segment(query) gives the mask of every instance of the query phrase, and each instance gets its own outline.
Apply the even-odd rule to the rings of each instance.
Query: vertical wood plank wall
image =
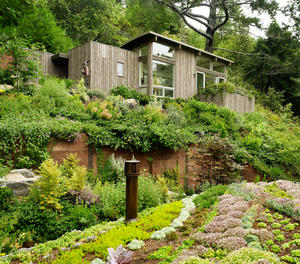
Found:
[[[125,85],[133,88],[137,90],[138,88],[138,74],[139,70],[138,65],[138,53],[107,45],[99,43],[92,41],[90,44],[90,66],[91,72],[90,87],[93,89],[99,90],[108,95],[110,89],[116,86],[121,85]],[[124,76],[117,76],[117,62],[124,63]]]
[[[179,49],[175,50],[175,71],[174,75],[175,81],[175,98],[188,98],[194,96],[196,93],[196,57],[194,53],[181,49],[182,50]]]
[[[91,60],[90,43],[87,43],[83,45],[75,48],[74,48],[69,51],[69,69],[68,78],[75,80],[80,80],[82,76],[81,74],[82,64],[86,61],[90,60],[89,66],[91,69]],[[92,75],[92,71],[91,73],[90,77]]]

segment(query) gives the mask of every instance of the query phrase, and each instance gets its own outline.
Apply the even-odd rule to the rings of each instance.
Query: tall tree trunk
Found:
[[[206,45],[205,50],[209,52],[213,53],[214,37],[214,33],[215,33],[214,29],[216,25],[217,19],[216,20],[217,4],[218,0],[211,0],[210,4],[210,8],[208,26],[206,32],[212,38],[206,38]]]
[[[213,53],[214,41],[214,35],[209,32],[209,29],[207,29],[206,33],[213,36],[211,37],[213,38],[206,38],[206,42],[205,51],[207,51]]]

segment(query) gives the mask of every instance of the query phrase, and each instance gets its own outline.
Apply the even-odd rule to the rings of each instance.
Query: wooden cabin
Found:
[[[92,41],[81,46],[72,49],[66,54],[44,54],[42,64],[45,73],[55,75],[59,77],[67,77],[75,80],[79,80],[84,77],[89,88],[101,91],[105,94],[108,94],[110,89],[119,85],[123,85],[131,87],[142,93],[159,97],[182,98],[186,98],[191,97],[197,94],[197,90],[204,88],[211,82],[216,83],[225,82],[227,78],[227,68],[234,62],[213,54],[188,45],[153,32],[148,32],[128,42],[119,48]],[[83,74],[84,62],[89,69],[88,77]]]

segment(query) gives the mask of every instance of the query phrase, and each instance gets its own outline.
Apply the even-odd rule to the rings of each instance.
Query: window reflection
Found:
[[[168,46],[155,42],[153,42],[153,55],[158,56],[170,58],[173,58],[174,56],[174,48]]]
[[[156,85],[169,87],[173,87],[173,73],[174,65],[172,64],[167,63],[158,61],[157,60],[153,60],[152,66],[153,68],[153,84]]]

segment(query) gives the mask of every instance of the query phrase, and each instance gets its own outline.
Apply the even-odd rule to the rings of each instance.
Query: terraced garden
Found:
[[[105,263],[137,263],[185,264],[214,263],[300,263],[300,184],[287,181],[279,180],[275,182],[243,183],[234,184],[227,186],[219,185],[208,189],[200,194],[185,198],[180,201],[162,205],[145,211],[140,214],[138,221],[125,225],[122,220],[111,222],[93,227],[81,232],[73,231],[54,241],[49,241],[29,249],[23,249],[6,256],[1,257],[0,263],[90,263],[94,264]]]

